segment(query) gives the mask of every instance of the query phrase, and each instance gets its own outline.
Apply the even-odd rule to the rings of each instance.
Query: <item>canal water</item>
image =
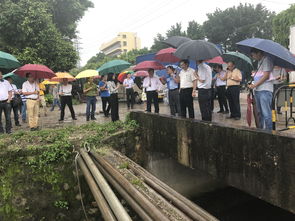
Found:
[[[173,159],[167,157],[160,153],[148,153],[145,165],[144,166],[147,170],[174,189],[190,199],[216,217],[222,221],[295,221],[295,214],[291,213],[252,196],[235,188],[227,186],[225,184],[213,179],[210,175],[202,171],[185,167]]]

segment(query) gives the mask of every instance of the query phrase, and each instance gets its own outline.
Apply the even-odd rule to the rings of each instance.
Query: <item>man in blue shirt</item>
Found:
[[[180,110],[179,91],[179,84],[180,80],[178,75],[176,72],[175,68],[172,66],[168,66],[167,68],[167,72],[169,76],[167,79],[162,79],[162,82],[163,84],[167,83],[168,91],[169,89],[168,95],[169,103],[170,107],[171,115],[175,116],[177,114],[175,113],[180,114]]]
[[[99,82],[100,96],[102,100],[102,106],[104,114],[105,117],[109,117],[110,108],[110,104],[109,100],[110,96],[110,93],[107,86],[107,75],[105,75],[101,78],[103,79]],[[107,106],[108,104],[108,108]]]

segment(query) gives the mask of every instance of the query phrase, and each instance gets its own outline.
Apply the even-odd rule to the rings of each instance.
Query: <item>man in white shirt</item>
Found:
[[[152,102],[154,103],[155,113],[159,113],[158,95],[158,91],[161,89],[162,85],[161,80],[160,82],[159,78],[154,76],[154,69],[150,69],[148,70],[149,76],[144,79],[143,83],[143,87],[145,88],[147,96],[147,112],[151,112],[151,106]]]
[[[5,79],[4,81],[2,73],[0,70],[0,133],[4,133],[4,131],[2,121],[2,112],[4,112],[6,123],[5,127],[6,131],[7,134],[11,133],[11,127],[10,108],[9,106],[12,98],[12,90],[10,84]]]
[[[212,116],[211,97],[211,93],[212,75],[212,71],[210,67],[201,60],[200,60],[196,62],[198,66],[197,77],[198,85],[197,83],[198,89],[198,98],[199,106],[202,118],[202,120],[207,121],[212,121]],[[195,94],[192,95],[195,96]]]
[[[127,78],[123,81],[123,85],[126,89],[127,102],[127,106],[129,110],[131,105],[131,109],[133,109],[134,101],[134,88],[133,90],[134,82],[132,78],[131,80],[131,74],[127,74]]]
[[[12,97],[10,113],[11,113],[11,109],[13,111],[14,115],[15,126],[21,126],[19,122],[19,109],[20,111],[22,101],[20,96],[21,92],[22,91],[16,88],[18,87],[14,84],[13,83],[13,79],[11,77],[7,77],[6,79],[9,83],[11,87],[12,91]]]
[[[29,126],[32,132],[33,131],[38,130],[39,110],[39,88],[38,84],[35,79],[33,75],[34,74],[28,73],[26,75],[27,81],[23,83],[22,88],[22,92],[26,97],[26,103],[27,107],[28,119]]]
[[[180,80],[180,109],[181,111],[180,116],[186,118],[187,108],[188,110],[189,118],[194,118],[194,114],[193,95],[195,93],[197,85],[197,80],[195,72],[195,70],[189,67],[189,61],[185,59],[185,60],[180,61],[180,66],[182,69],[179,74]]]
[[[66,105],[68,106],[71,113],[71,116],[73,120],[77,120],[73,107],[72,100],[72,85],[70,84],[68,84],[68,79],[63,79],[62,83],[59,88],[59,92],[61,105],[61,112],[59,121],[63,121],[64,120],[65,110]]]

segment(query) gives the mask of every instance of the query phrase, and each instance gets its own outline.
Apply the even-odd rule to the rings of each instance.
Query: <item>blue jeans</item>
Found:
[[[93,119],[95,116],[96,105],[96,101],[97,101],[95,96],[87,96],[87,102],[86,113],[86,117],[89,119],[91,115],[91,119]]]
[[[265,91],[255,91],[255,97],[256,105],[259,117],[259,128],[265,129],[268,130],[272,130],[272,108],[271,108],[273,93],[269,91],[263,90]]]
[[[22,120],[25,121],[26,119],[26,112],[27,106],[26,105],[26,101],[23,101],[22,103],[21,112]]]
[[[53,111],[55,106],[57,105],[59,108],[60,110],[61,108],[60,102],[58,98],[55,98],[53,101],[51,109],[51,111]]]

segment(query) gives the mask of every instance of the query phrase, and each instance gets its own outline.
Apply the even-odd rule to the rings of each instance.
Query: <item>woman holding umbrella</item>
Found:
[[[129,73],[128,72],[127,77],[123,82],[123,86],[126,88],[127,104],[128,109],[130,109],[130,105],[132,110],[133,109],[134,101],[134,88],[133,90],[134,82],[132,78],[131,79],[131,74]]]
[[[102,78],[103,79],[99,82],[100,94],[102,101],[102,106],[104,114],[105,117],[109,117],[110,106],[110,102],[109,101],[110,95],[109,90],[107,84],[107,75],[103,75]]]
[[[65,110],[66,105],[68,106],[71,113],[71,116],[73,120],[77,120],[77,118],[76,118],[72,103],[72,85],[68,83],[68,79],[66,78],[65,77],[62,81],[61,86],[60,84],[59,92],[61,104],[61,112],[59,121],[63,121],[64,120]]]
[[[110,95],[109,102],[110,100],[111,118],[113,122],[120,120],[119,119],[119,112],[118,95],[118,88],[121,86],[116,82],[114,73],[109,73],[108,76],[107,82],[107,86],[109,90]]]

